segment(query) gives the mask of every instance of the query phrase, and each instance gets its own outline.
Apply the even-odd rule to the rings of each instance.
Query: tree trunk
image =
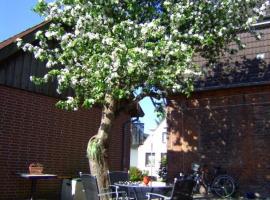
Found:
[[[114,118],[115,118],[116,102],[111,95],[107,94],[105,97],[105,102],[102,109],[102,114],[100,126],[97,134],[90,139],[88,145],[87,150],[87,154],[89,159],[89,163],[91,174],[96,176],[98,184],[99,190],[101,190],[105,188],[108,188],[109,183],[108,185],[107,171],[109,170],[108,161],[108,152],[109,140],[109,136]],[[103,200],[105,200],[110,199],[107,197],[102,197]]]

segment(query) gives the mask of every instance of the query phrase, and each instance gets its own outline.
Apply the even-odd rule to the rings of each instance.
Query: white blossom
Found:
[[[72,85],[76,85],[78,81],[76,77],[71,77],[71,81]]]
[[[40,30],[38,31],[37,31],[35,35],[36,35],[37,38],[41,36],[43,32]]]
[[[108,37],[106,37],[102,39],[102,43],[108,45],[112,45],[113,43],[113,39]]]
[[[248,18],[246,23],[249,24],[253,23],[253,18],[251,17],[249,18]]]
[[[23,51],[26,51],[33,52],[34,48],[32,44],[26,43],[28,44],[26,44],[22,47]]]
[[[186,45],[188,44],[182,43],[181,44],[181,49],[182,51],[186,51],[188,46]]]
[[[22,47],[23,43],[23,40],[20,38],[18,38],[16,39],[17,45],[19,48]]]
[[[73,97],[69,96],[67,98],[67,103],[73,103],[74,99]]]
[[[184,74],[190,76],[194,75],[198,76],[201,75],[201,72],[197,72],[188,68],[184,70]]]
[[[67,41],[67,40],[72,38],[74,36],[70,33],[67,33],[65,34],[61,37],[62,42],[63,41]]]
[[[89,39],[91,40],[95,39],[99,39],[99,37],[100,39],[99,34],[90,32],[86,34]]]
[[[46,68],[51,68],[53,65],[53,61],[49,60],[48,61],[46,64]]]
[[[45,51],[43,49],[39,48],[38,48],[34,50],[34,56],[35,58],[39,58]]]
[[[60,89],[58,88],[57,87],[56,91],[59,95],[60,94],[62,93]]]
[[[49,75],[47,74],[45,74],[43,78],[45,81],[48,81]]]
[[[45,34],[46,37],[50,39],[54,36],[58,34],[54,31],[46,31]]]
[[[75,36],[78,36],[80,34],[80,30],[76,29],[75,32]]]
[[[64,81],[65,83],[65,77],[61,75],[58,75],[57,77],[58,83],[61,85]]]
[[[194,53],[201,55],[208,59],[213,56],[217,57],[220,50],[225,47],[227,42],[234,42],[241,44],[237,37],[233,37],[239,29],[248,30],[251,25],[256,22],[269,6],[269,0],[257,7],[251,8],[250,12],[246,12],[249,6],[253,4],[255,0],[243,1],[239,0],[217,1],[212,0],[196,1],[178,1],[166,0],[163,4],[166,15],[156,12],[154,18],[141,18],[143,13],[138,13],[138,9],[146,12],[155,12],[156,7],[151,8],[152,4],[136,4],[136,1],[129,1],[133,5],[128,9],[116,0],[106,2],[106,6],[100,1],[66,1],[60,0],[47,3],[43,0],[39,0],[40,6],[44,8],[39,11],[42,16],[51,21],[46,29],[37,31],[36,36],[39,43],[27,44],[23,45],[22,41],[18,39],[16,44],[26,51],[33,52],[36,58],[45,59],[49,74],[42,77],[45,81],[49,78],[56,78],[58,85],[57,92],[60,93],[72,87],[76,96],[67,98],[66,104],[67,108],[76,110],[80,103],[78,99],[91,104],[104,101],[104,93],[109,90],[118,98],[125,98],[130,99],[128,95],[132,93],[138,86],[147,87],[154,83],[168,92],[174,91],[187,93],[193,87],[187,87],[196,77],[201,75],[200,71],[193,62]],[[113,16],[107,11],[111,6],[115,9]],[[211,55],[204,49],[212,49],[215,55]],[[209,13],[215,17],[209,19]],[[55,41],[56,45],[51,45],[51,41]],[[221,36],[225,40],[220,40]]]
[[[148,51],[147,54],[148,57],[153,57],[154,55],[153,56],[153,51]]]
[[[219,35],[221,37],[223,34],[221,29],[218,33],[218,37]]]

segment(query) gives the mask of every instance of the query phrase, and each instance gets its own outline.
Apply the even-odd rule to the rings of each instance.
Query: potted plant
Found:
[[[142,173],[143,172],[136,167],[130,167],[129,172],[129,177],[130,181],[141,181],[143,176]]]
[[[168,161],[167,163],[167,158],[162,158],[161,160],[159,169],[158,174],[161,180],[162,181],[166,182],[167,180],[167,176],[168,170],[167,172],[167,167]]]
[[[42,174],[43,172],[43,165],[40,163],[31,163],[29,166],[29,173],[32,174]]]
[[[151,179],[148,175],[148,171],[143,171],[142,173],[143,179],[143,183],[146,185],[148,185],[151,180]]]

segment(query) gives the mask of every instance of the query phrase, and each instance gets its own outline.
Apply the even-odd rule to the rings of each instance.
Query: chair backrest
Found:
[[[195,185],[195,181],[191,179],[183,179],[181,180],[176,180],[174,184],[173,191],[171,197],[172,200],[191,200],[193,199],[192,195],[193,189]]]
[[[96,177],[89,174],[81,174],[81,179],[84,187],[86,198],[88,200],[100,200],[99,195],[98,197],[99,191]]]
[[[129,181],[129,176],[128,172],[122,171],[108,171],[108,176],[110,184],[112,185],[117,182],[122,181]]]

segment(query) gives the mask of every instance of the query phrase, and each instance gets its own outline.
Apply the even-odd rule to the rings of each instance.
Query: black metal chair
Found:
[[[108,171],[108,177],[110,186],[112,190],[112,191],[119,192],[124,192],[129,195],[128,199],[135,199],[132,196],[132,191],[130,191],[126,188],[119,188],[119,186],[114,185],[115,183],[124,182],[128,182],[129,180],[129,173],[125,171]]]
[[[119,182],[124,182],[129,181],[129,173],[124,171],[108,171],[108,175],[109,181],[111,185],[115,185],[113,184]]]
[[[149,200],[153,198],[160,198],[166,200],[192,200],[193,198],[193,194],[192,196],[193,190],[193,186],[194,188],[195,184],[194,180],[190,179],[185,179],[181,180],[177,180],[174,182],[174,186],[172,191],[171,196],[165,196],[160,194],[154,193],[147,193],[146,195],[148,199]]]
[[[124,194],[122,196],[121,199],[126,196],[125,192],[121,191],[114,191],[116,192],[110,191],[102,193],[101,191],[103,190],[99,190],[96,177],[89,174],[81,174],[81,179],[83,184],[86,197],[87,200],[100,200],[100,197],[103,196],[109,196],[111,199],[112,197],[116,199],[116,200],[120,199],[119,196],[120,194]]]

